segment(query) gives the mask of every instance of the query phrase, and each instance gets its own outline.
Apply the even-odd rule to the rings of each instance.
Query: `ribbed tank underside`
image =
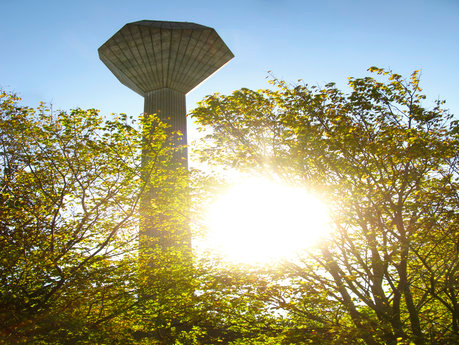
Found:
[[[193,23],[165,22],[146,20],[127,24],[98,49],[100,58],[120,81],[122,83],[144,97],[148,92],[163,88],[170,88],[186,94],[207,78],[227,62],[234,57],[232,53],[214,29]]]

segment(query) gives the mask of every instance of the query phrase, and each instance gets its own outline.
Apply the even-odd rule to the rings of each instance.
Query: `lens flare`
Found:
[[[209,229],[209,234],[203,246],[219,251],[228,261],[255,264],[294,257],[297,252],[314,245],[329,232],[329,217],[326,205],[316,196],[304,189],[285,185],[264,179],[257,179],[253,178],[234,185],[219,197],[210,208],[207,216]]]

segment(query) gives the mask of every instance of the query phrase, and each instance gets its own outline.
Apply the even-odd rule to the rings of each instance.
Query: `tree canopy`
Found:
[[[139,244],[139,207],[142,200],[157,184],[162,184],[161,192],[155,192],[156,219],[164,212],[173,212],[177,194],[170,191],[180,190],[178,182],[171,187],[171,181],[179,180],[183,172],[177,169],[172,173],[168,168],[175,150],[166,125],[153,116],[143,120],[146,128],[152,128],[145,136],[132,119],[122,115],[112,120],[104,120],[96,110],[73,110],[69,113],[52,111],[43,104],[36,109],[19,106],[14,95],[2,93],[0,111],[1,148],[0,209],[1,284],[0,321],[1,326],[0,339],[7,343],[105,343],[130,342],[133,338],[132,322],[141,322],[139,307],[148,304],[152,314],[165,307],[159,301],[170,298],[182,276],[180,261],[170,264],[179,253],[172,251],[154,250],[154,244],[148,246],[148,259],[163,262],[161,268],[141,264],[147,253]],[[140,155],[141,149],[148,149],[149,163],[142,166]],[[168,222],[162,221],[163,231],[168,232]]]
[[[295,321],[302,320],[307,328],[318,322],[317,332],[327,329],[338,338],[347,333],[367,344],[412,342],[416,344],[435,343],[450,343],[457,339],[458,329],[458,194],[458,121],[441,106],[445,103],[437,100],[431,108],[425,108],[418,70],[407,80],[393,72],[371,67],[370,71],[379,77],[349,78],[350,93],[343,93],[331,83],[322,88],[303,84],[291,85],[276,79],[272,81],[275,90],[238,90],[228,96],[216,94],[206,97],[190,115],[203,127],[212,129],[205,137],[200,153],[201,159],[231,169],[243,169],[277,175],[289,183],[306,185],[324,195],[333,211],[334,234],[325,244],[283,267],[283,275],[291,280],[290,294],[283,290],[279,308],[286,308]],[[321,318],[317,317],[315,308],[322,308]]]
[[[445,109],[443,100],[427,104],[417,70],[407,79],[390,71],[372,67],[375,77],[349,78],[350,92],[341,91],[332,83],[320,87],[299,83],[294,86],[274,78],[271,89],[255,91],[241,88],[230,95],[208,95],[190,115],[205,134],[195,156],[211,168],[188,172],[176,162],[175,134],[154,116],[145,116],[138,121],[123,115],[106,121],[96,110],[51,111],[44,104],[36,109],[20,106],[16,96],[2,92],[0,102],[0,249],[0,343],[11,344],[362,344],[450,344],[459,340],[458,271],[458,171],[459,122]],[[317,246],[303,251],[296,259],[282,262],[274,267],[252,267],[223,265],[213,256],[190,254],[189,247],[181,245],[202,230],[203,207],[214,199],[225,179],[220,173],[226,169],[275,176],[290,185],[305,186],[324,197],[331,209],[332,234]]]

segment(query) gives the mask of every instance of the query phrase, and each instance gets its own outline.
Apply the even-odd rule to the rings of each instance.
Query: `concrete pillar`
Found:
[[[172,132],[176,132],[178,131],[182,133],[181,139],[177,141],[177,145],[184,147],[176,158],[180,161],[183,166],[187,167],[187,147],[186,149],[187,141],[186,108],[186,98],[185,93],[168,88],[162,88],[160,89],[151,91],[145,94],[144,103],[144,110],[145,114],[157,114],[161,121],[170,124]]]

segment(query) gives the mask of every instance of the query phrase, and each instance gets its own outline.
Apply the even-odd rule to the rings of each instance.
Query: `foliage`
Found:
[[[218,168],[188,173],[181,161],[176,134],[154,116],[140,118],[141,130],[136,121],[124,115],[105,121],[96,110],[53,112],[42,105],[36,109],[20,106],[16,96],[1,92],[0,111],[1,176],[0,181],[0,343],[11,344],[301,344],[450,344],[458,341],[458,169],[459,124],[438,100],[432,108],[425,108],[417,71],[407,80],[394,73],[373,67],[377,77],[349,78],[350,92],[346,94],[330,83],[323,88],[272,80],[275,90],[239,90],[226,97],[218,94],[206,97],[191,115],[207,134],[198,153],[206,166]],[[213,198],[223,180],[215,171],[224,168],[276,175],[288,183],[308,187],[330,201],[334,234],[319,247],[306,251],[294,261],[267,268],[222,265],[213,255],[192,256],[189,234],[202,232],[202,207]]]
[[[96,110],[73,110],[69,113],[51,111],[44,105],[34,109],[18,105],[19,98],[2,92],[0,106],[1,153],[0,246],[0,344],[204,344],[225,343],[246,337],[257,338],[259,317],[264,314],[266,323],[275,324],[276,318],[269,315],[258,301],[250,302],[250,295],[236,296],[253,283],[243,272],[231,273],[215,270],[212,263],[194,262],[189,248],[190,233],[189,195],[199,199],[200,191],[190,191],[187,173],[179,159],[181,148],[175,147],[176,137],[167,124],[162,123],[154,116],[141,118],[142,129],[132,118],[121,115],[113,120],[104,120]]]
[[[124,115],[109,121],[102,118],[96,110],[73,110],[68,114],[64,112],[52,112],[43,105],[36,109],[19,106],[14,95],[2,93],[0,107],[1,176],[0,181],[0,262],[0,322],[1,326],[0,341],[10,343],[128,343],[135,340],[137,329],[148,330],[148,324],[142,325],[139,314],[149,307],[150,322],[156,320],[160,327],[167,327],[167,318],[152,317],[165,307],[160,300],[171,299],[177,291],[177,287],[171,288],[171,284],[184,279],[185,272],[180,265],[167,265],[165,259],[170,260],[180,254],[172,248],[167,250],[156,246],[147,253],[138,245],[140,204],[154,184],[162,186],[162,192],[170,197],[155,198],[157,214],[176,209],[176,194],[170,193],[170,180],[185,179],[183,169],[168,170],[174,150],[167,126],[153,116],[142,120],[149,132],[148,136],[135,128],[135,123]],[[144,267],[143,263],[147,254],[149,260],[163,261],[162,265]],[[149,164],[141,165],[140,152],[148,149]],[[166,267],[175,267],[172,273]],[[156,294],[148,294],[153,288]],[[170,274],[178,278],[171,280]]]
[[[239,90],[228,96],[216,94],[206,97],[191,114],[207,134],[199,153],[202,161],[228,169],[248,170],[277,175],[289,183],[308,186],[327,198],[333,210],[334,235],[316,251],[311,251],[299,259],[284,266],[284,279],[290,279],[290,296],[282,298],[289,303],[278,303],[279,308],[288,312],[297,327],[299,322],[319,333],[327,329],[333,334],[333,343],[341,343],[349,337],[371,344],[383,343],[392,344],[408,342],[445,344],[457,341],[458,327],[458,194],[458,122],[442,106],[445,102],[437,101],[432,108],[425,108],[417,71],[407,80],[392,72],[373,67],[369,69],[379,77],[349,78],[351,93],[345,94],[330,83],[323,88],[305,85],[290,86],[278,79],[271,82],[278,90]],[[317,323],[315,310],[318,306],[322,311],[322,319]],[[311,338],[304,335],[302,342]]]

